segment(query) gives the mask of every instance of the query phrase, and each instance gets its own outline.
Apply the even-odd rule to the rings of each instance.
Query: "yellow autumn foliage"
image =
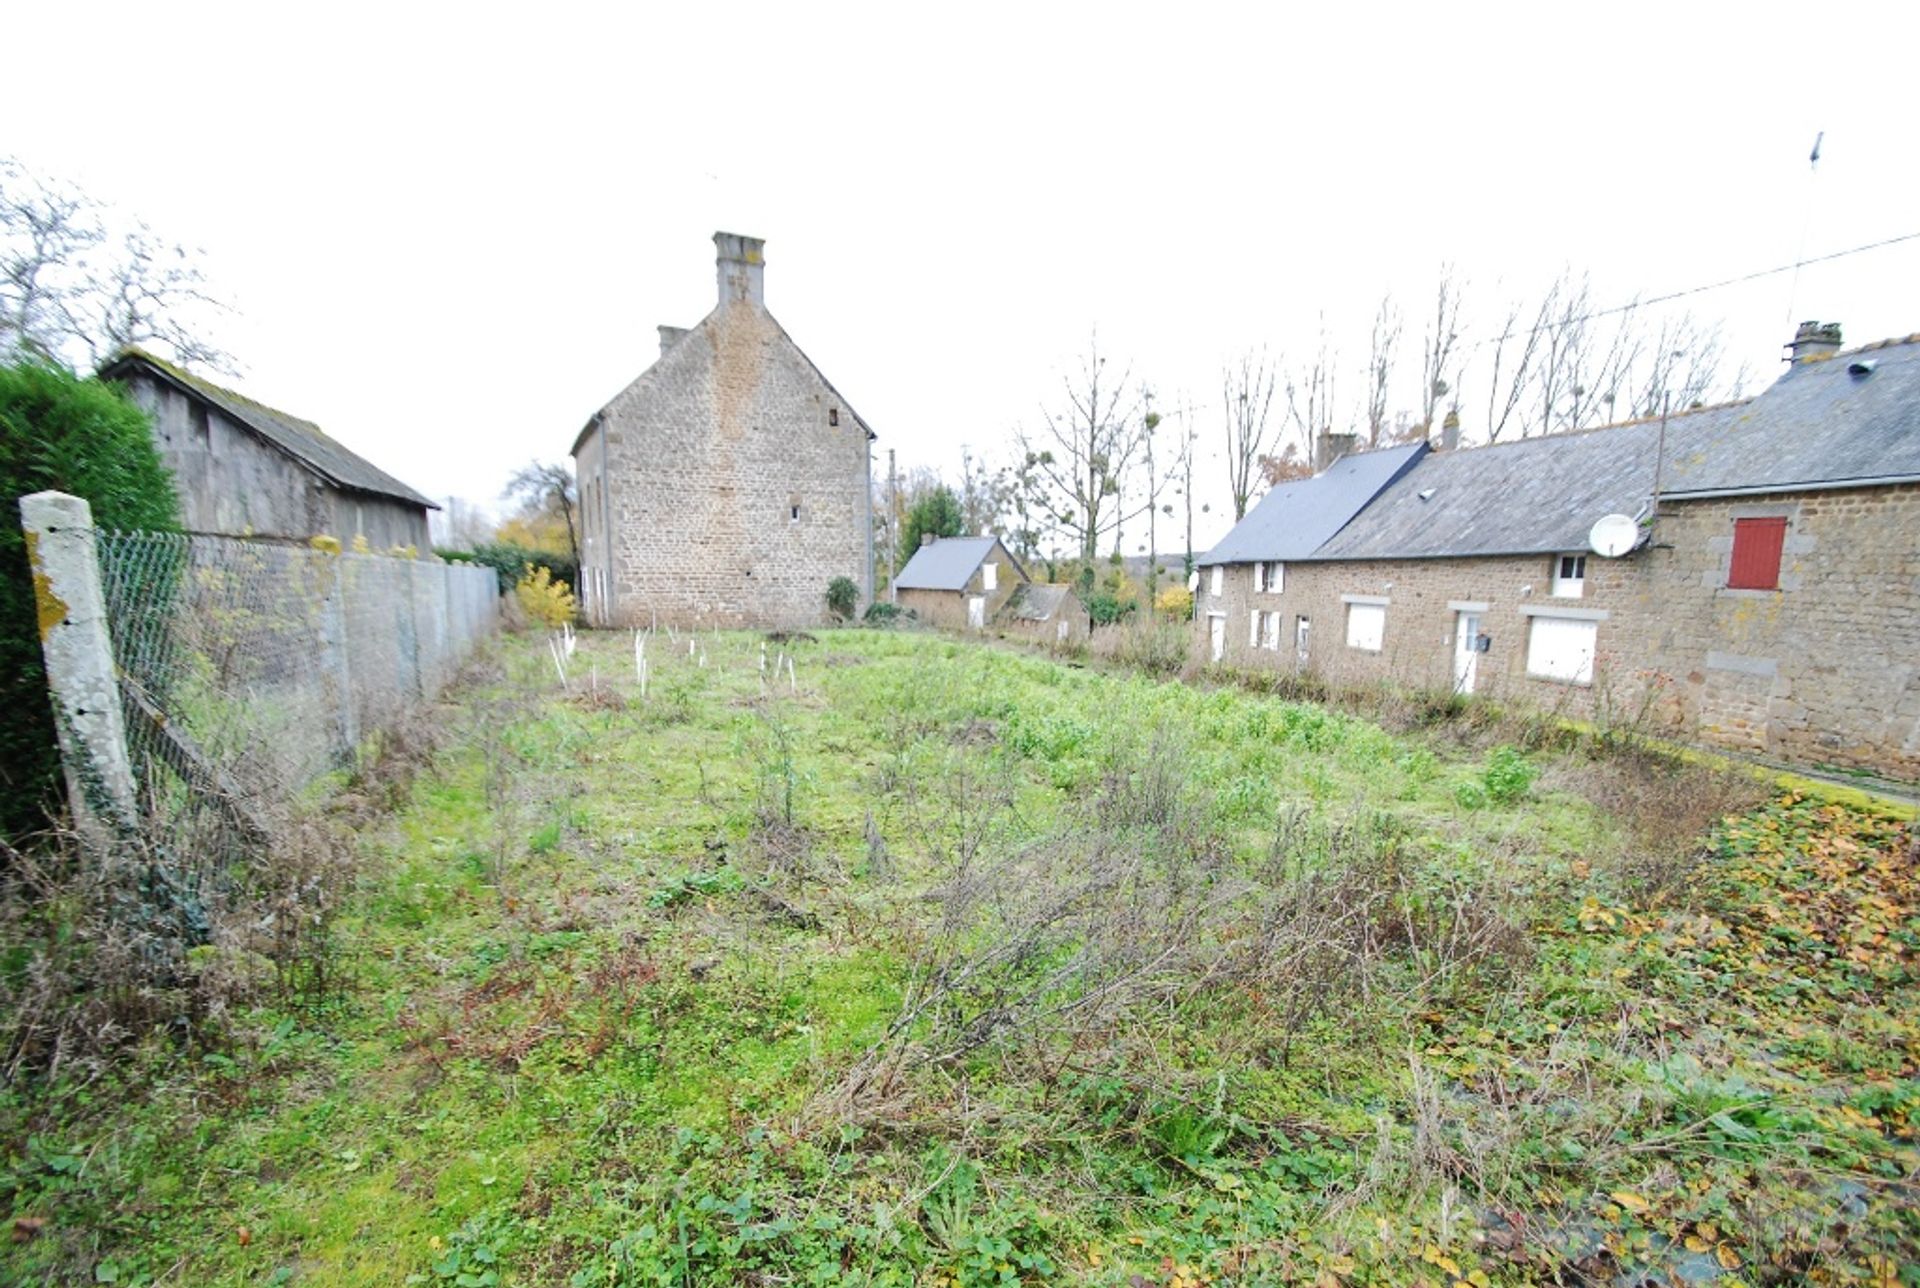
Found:
[[[543,566],[536,568],[529,562],[515,588],[516,598],[530,620],[555,629],[574,620],[576,613],[575,597],[567,582],[553,578],[551,570]]]
[[[1165,619],[1183,621],[1191,619],[1193,607],[1193,593],[1183,585],[1164,586],[1156,595],[1153,606],[1156,614]]]

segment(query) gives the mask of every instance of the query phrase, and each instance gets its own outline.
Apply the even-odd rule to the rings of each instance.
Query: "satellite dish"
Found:
[[[1637,544],[1640,536],[1639,525],[1631,516],[1616,513],[1604,516],[1592,525],[1589,536],[1589,544],[1592,551],[1603,557],[1614,558],[1625,554]]]

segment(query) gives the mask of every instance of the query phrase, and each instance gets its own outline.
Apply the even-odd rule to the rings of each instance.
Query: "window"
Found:
[[[798,523],[800,516],[800,507],[797,503],[790,506],[790,522]]]
[[[982,565],[983,588],[988,591],[993,591],[997,589],[997,563],[989,560]]]
[[[1350,603],[1348,607],[1347,626],[1347,644],[1349,648],[1365,651],[1378,652],[1383,649],[1386,606],[1381,604]]]
[[[1787,522],[1785,517],[1735,519],[1734,538],[1727,587],[1733,589],[1778,590],[1779,572]]]
[[[828,413],[828,422],[830,426],[838,427],[839,423],[839,412],[837,407],[831,407]]]
[[[1279,561],[1269,561],[1255,564],[1255,593],[1279,594],[1284,590],[1284,564]]]
[[[1536,677],[1580,684],[1592,683],[1597,642],[1597,623],[1593,621],[1535,615],[1531,620],[1526,667],[1528,674]]]
[[[189,402],[189,422],[193,446],[204,448],[210,447],[210,427],[207,407],[197,402]]]
[[[1223,566],[1215,565],[1210,569],[1209,584],[1209,594],[1214,597],[1220,597],[1223,593]]]
[[[1264,615],[1262,646],[1267,650],[1277,652],[1280,647],[1280,638],[1283,616],[1280,612],[1269,612]]]
[[[1565,554],[1556,557],[1550,593],[1555,597],[1572,598],[1582,597],[1584,588],[1585,554]]]

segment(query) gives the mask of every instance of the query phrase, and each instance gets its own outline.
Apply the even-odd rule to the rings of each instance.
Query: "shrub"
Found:
[[[1531,790],[1537,771],[1522,752],[1511,746],[1499,746],[1492,751],[1482,778],[1488,798],[1494,803],[1506,805],[1515,803],[1525,798]]]
[[[443,559],[478,563],[495,569],[500,592],[504,594],[514,589],[528,566],[548,571],[552,579],[570,587],[578,584],[578,566],[573,557],[510,543],[496,542],[478,545],[470,552],[438,551]]]
[[[517,600],[531,621],[556,629],[574,620],[576,609],[574,596],[568,584],[553,577],[549,569],[528,564],[514,588]]]
[[[917,616],[911,609],[903,609],[899,604],[883,601],[876,601],[868,606],[862,618],[867,624],[878,627],[892,626],[902,622],[914,620]]]
[[[0,833],[14,836],[43,824],[59,775],[52,715],[46,692],[32,584],[16,507],[18,497],[43,490],[61,490],[87,499],[100,528],[170,532],[179,529],[178,504],[171,479],[154,446],[147,416],[113,387],[49,365],[30,362],[0,368],[0,493],[9,511],[0,521],[0,704],[9,714],[0,724]]]
[[[830,614],[838,621],[851,621],[856,614],[859,594],[857,585],[847,576],[837,576],[830,581],[825,594],[826,603]]]
[[[1113,591],[1097,589],[1086,596],[1086,604],[1093,626],[1109,626],[1130,619],[1137,609],[1137,603],[1129,598],[1122,598]]]
[[[1160,590],[1154,600],[1154,611],[1160,617],[1175,621],[1186,622],[1192,619],[1194,600],[1193,592],[1182,585],[1171,585]]]

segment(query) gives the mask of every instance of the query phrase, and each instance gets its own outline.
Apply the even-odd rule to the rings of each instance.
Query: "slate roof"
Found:
[[[917,549],[894,583],[899,589],[962,590],[998,542],[993,536],[938,539]]]
[[[1202,563],[1280,559],[1321,561],[1540,554],[1584,550],[1593,521],[1611,512],[1642,516],[1653,498],[1662,425],[1656,419],[1421,456],[1360,504],[1346,523],[1311,551],[1297,548],[1309,533],[1281,516],[1307,516],[1339,494],[1316,486],[1365,456],[1347,457],[1319,477],[1277,487]],[[1747,400],[1672,414],[1665,423],[1665,462],[1657,473],[1660,496],[1670,500],[1920,481],[1920,334],[1794,364],[1764,392]],[[1263,516],[1276,495],[1283,507],[1270,522]]]
[[[1318,475],[1275,485],[1215,547],[1197,560],[1199,566],[1268,560],[1308,559],[1348,524],[1383,489],[1430,454],[1427,443],[1418,443],[1344,456]]]
[[[99,369],[101,379],[122,379],[136,369],[144,370],[178,389],[219,409],[224,414],[339,487],[397,499],[433,510],[440,506],[326,435],[316,424],[270,407],[215,384],[140,349],[128,347]]]
[[[1592,522],[1610,512],[1638,513],[1650,498],[1658,422],[1563,434],[1429,455],[1385,490],[1338,534],[1309,556],[1320,561],[1548,553],[1585,550]],[[1669,433],[1680,418],[1671,418]]]
[[[1060,584],[1021,583],[1015,590],[1001,610],[1002,615],[1011,620],[1030,622],[1045,622],[1052,619],[1073,593],[1071,586]]]
[[[1730,415],[1690,425],[1685,435],[1670,434],[1661,494],[1676,497],[1810,489],[1920,479],[1920,334],[1881,342],[1825,358],[1793,364],[1772,386]]]

